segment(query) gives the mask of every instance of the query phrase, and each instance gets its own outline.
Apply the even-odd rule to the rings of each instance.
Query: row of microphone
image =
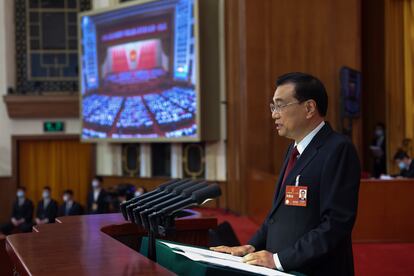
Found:
[[[160,185],[156,189],[120,204],[121,211],[125,219],[142,226],[144,229],[158,233],[160,224],[168,227],[168,223],[171,223],[171,219],[180,211],[189,207],[202,204],[206,201],[221,195],[221,190],[218,184],[208,184],[206,180],[175,179]]]

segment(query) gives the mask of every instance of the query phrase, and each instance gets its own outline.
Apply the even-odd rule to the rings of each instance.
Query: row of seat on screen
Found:
[[[116,122],[116,128],[133,128],[152,129],[154,124],[153,117],[157,123],[161,127],[194,119],[196,107],[195,89],[187,89],[178,87],[174,87],[158,93],[150,93],[143,95],[125,97],[94,94],[86,97],[83,101],[83,115],[85,122],[105,127],[112,127],[119,113],[119,118]]]
[[[42,224],[53,223],[56,217],[65,216],[69,216],[87,214],[100,214],[118,212],[120,203],[146,192],[145,188],[141,187],[136,187],[131,184],[121,184],[107,191],[101,186],[102,182],[102,178],[96,175],[91,182],[92,189],[87,196],[87,203],[85,207],[75,200],[75,196],[73,191],[69,189],[65,190],[62,195],[62,203],[58,204],[57,200],[53,199],[51,195],[53,190],[48,186],[44,187],[42,193],[42,199],[37,203],[35,216],[33,220],[34,206],[33,201],[26,196],[26,187],[19,186],[16,193],[16,199],[13,204],[10,220],[0,225],[0,232],[6,235],[18,232],[31,232],[33,226]]]

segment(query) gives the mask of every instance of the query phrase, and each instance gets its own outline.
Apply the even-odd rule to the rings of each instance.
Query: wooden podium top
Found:
[[[110,235],[117,231],[130,232],[143,233],[142,229],[124,220],[121,214],[106,214],[100,215],[73,216],[57,218],[57,223],[37,226],[34,227],[34,232],[7,236],[6,243],[6,249],[17,271],[21,275],[99,275],[173,275],[173,273],[164,268],[115,239]],[[181,219],[181,226],[177,219],[176,228],[189,226],[193,232],[198,225],[190,222],[192,220]],[[217,225],[217,220],[213,218],[201,219],[205,223],[198,224],[205,229]]]

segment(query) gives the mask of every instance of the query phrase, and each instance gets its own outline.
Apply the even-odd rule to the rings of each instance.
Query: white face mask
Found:
[[[141,191],[136,191],[134,194],[135,197],[137,197],[143,194],[142,193]]]
[[[94,188],[98,188],[99,186],[99,181],[95,180],[93,180],[92,183],[92,187]]]
[[[69,196],[67,195],[63,195],[63,200],[64,202],[68,202],[69,200]]]
[[[16,195],[18,196],[16,197],[23,198],[25,194],[25,192],[21,190],[20,190],[18,191],[17,191]]]
[[[42,196],[45,200],[46,199],[50,197],[50,195],[49,191],[43,191]]]
[[[401,171],[402,170],[407,169],[407,165],[402,161],[401,160],[398,164],[398,165]]]

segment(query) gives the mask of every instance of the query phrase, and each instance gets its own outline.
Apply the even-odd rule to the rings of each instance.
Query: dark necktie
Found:
[[[295,146],[292,151],[289,159],[288,164],[284,173],[284,175],[281,188],[283,188],[285,185],[285,181],[287,177],[293,168],[296,162],[297,158],[299,154],[299,153],[296,146]]]

